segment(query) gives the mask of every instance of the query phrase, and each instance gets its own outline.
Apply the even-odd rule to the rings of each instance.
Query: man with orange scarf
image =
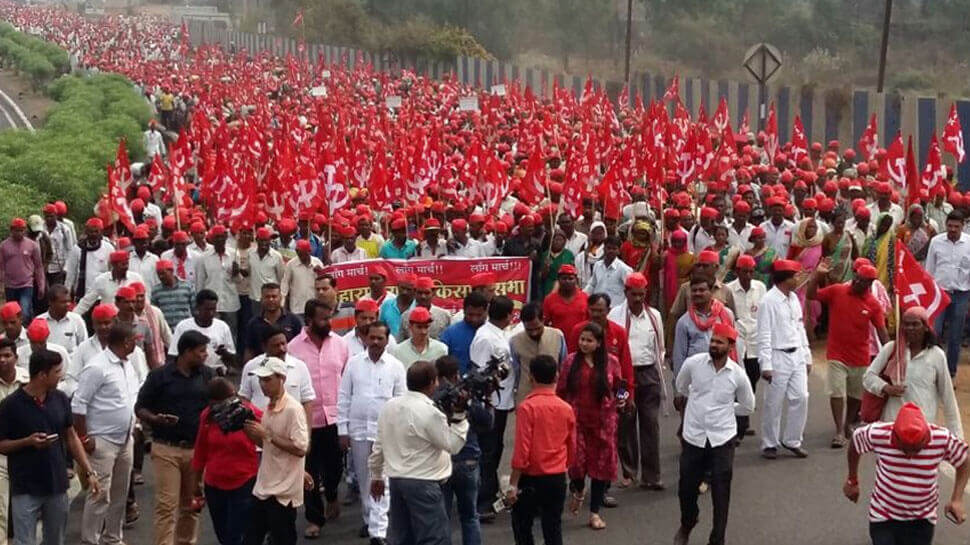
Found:
[[[693,355],[706,352],[709,346],[713,325],[718,324],[734,325],[734,313],[713,295],[715,280],[712,275],[696,271],[691,276],[689,287],[691,303],[686,312],[677,320],[674,337],[674,350],[672,356],[674,375],[678,373],[685,359]],[[732,359],[737,362],[737,356],[732,347]]]

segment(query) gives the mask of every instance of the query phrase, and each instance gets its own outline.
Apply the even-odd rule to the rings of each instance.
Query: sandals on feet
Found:
[[[606,524],[601,517],[597,514],[591,514],[588,524],[591,529],[596,530],[601,530],[606,528]]]

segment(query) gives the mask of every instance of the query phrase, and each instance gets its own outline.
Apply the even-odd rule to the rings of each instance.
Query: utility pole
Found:
[[[877,92],[882,93],[884,88],[886,59],[887,55],[892,7],[892,0],[886,0],[885,4],[883,28],[878,71]]]
[[[632,20],[632,8],[633,0],[627,0],[626,38],[625,45],[625,61],[624,80],[627,86],[629,86],[630,80],[631,50]]]

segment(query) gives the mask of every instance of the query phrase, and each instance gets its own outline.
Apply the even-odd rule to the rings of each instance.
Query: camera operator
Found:
[[[493,429],[480,434],[479,441],[482,452],[480,465],[482,481],[478,499],[479,512],[485,521],[495,520],[492,505],[499,491],[498,469],[504,449],[504,436],[509,413],[514,412],[515,402],[514,396],[515,370],[500,382],[500,389],[491,397],[495,415]],[[509,342],[504,329],[511,323],[514,304],[510,299],[504,296],[494,297],[488,307],[488,321],[477,330],[470,347],[470,358],[473,366],[479,369],[485,368],[493,358],[508,363],[510,351]]]
[[[220,409],[225,403],[240,399],[233,384],[224,378],[215,378],[206,385],[210,404],[202,411],[192,459],[192,467],[196,474],[204,475],[204,496],[212,521],[217,540],[222,545],[241,545],[254,501],[252,493],[259,464],[259,458],[255,444],[244,432],[241,423],[223,421]],[[256,421],[261,420],[263,412],[249,401],[242,401],[239,406],[246,408]],[[198,499],[202,494],[198,487],[199,479],[192,479],[195,486],[192,496]],[[202,507],[198,503],[193,507]]]
[[[186,330],[179,338],[177,344],[177,356],[175,360],[151,371],[141,389],[135,407],[137,416],[152,427],[153,442],[151,457],[155,471],[157,492],[154,519],[155,543],[194,543],[197,536],[199,513],[185,508],[192,502],[196,485],[188,485],[195,476],[191,466],[194,444],[198,431],[200,414],[208,406],[207,385],[217,372],[207,365],[209,337],[196,330]]]
[[[462,412],[453,414],[451,421],[430,400],[438,385],[436,368],[431,362],[421,361],[412,365],[407,372],[407,384],[408,392],[387,402],[379,415],[377,434],[368,463],[370,478],[370,495],[377,500],[385,495],[385,477],[389,480],[391,542],[397,545],[450,545],[449,523],[442,492],[441,483],[452,475],[452,462],[449,455],[458,454],[463,448],[469,425]]]
[[[483,400],[471,399],[467,407],[469,426],[464,447],[456,454],[452,456],[452,474],[442,486],[446,511],[450,517],[453,495],[457,502],[457,512],[461,527],[463,545],[481,545],[482,541],[477,506],[477,500],[480,480],[479,461],[481,450],[478,444],[477,433],[489,431],[494,423],[494,412]],[[439,385],[435,395],[459,383],[458,369],[460,364],[457,359],[451,356],[443,356],[435,362]]]

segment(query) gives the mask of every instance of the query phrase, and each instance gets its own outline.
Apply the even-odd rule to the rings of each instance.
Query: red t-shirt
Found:
[[[576,418],[572,408],[568,403],[557,396],[554,385],[535,387],[516,411],[516,425],[513,455],[511,463],[512,468],[520,470],[525,474],[535,476],[565,473],[575,457]]]
[[[818,290],[816,299],[829,305],[829,322],[826,359],[838,361],[850,367],[863,367],[869,365],[870,325],[877,328],[885,327],[885,315],[881,305],[868,290],[862,296],[851,293],[851,284],[845,283],[829,286]]]
[[[204,471],[205,484],[223,490],[234,490],[256,476],[259,464],[259,457],[256,450],[256,445],[240,430],[225,434],[209,416],[210,407],[206,407],[200,415],[199,428],[192,459],[192,468],[197,471]],[[254,412],[257,421],[261,421],[262,411],[247,401],[243,401],[244,405]]]
[[[547,325],[558,329],[566,335],[571,331],[575,325],[587,320],[587,303],[588,295],[581,290],[577,289],[571,300],[567,301],[556,291],[551,293],[544,298],[542,306],[544,320]]]

